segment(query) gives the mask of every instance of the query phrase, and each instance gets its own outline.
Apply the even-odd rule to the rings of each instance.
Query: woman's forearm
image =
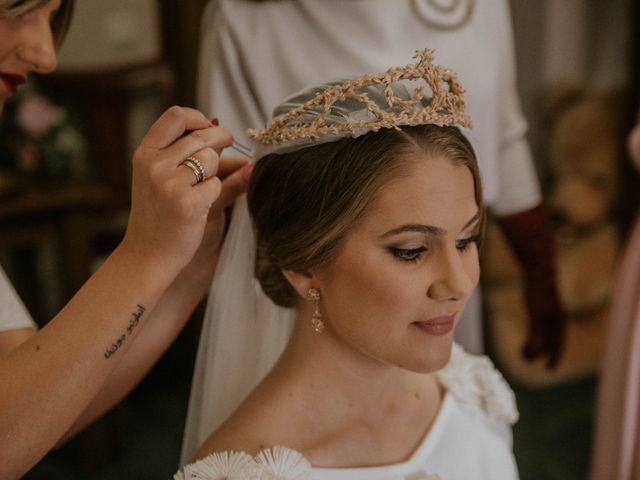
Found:
[[[211,284],[220,251],[225,224],[224,209],[230,206],[238,195],[244,192],[247,182],[243,178],[242,168],[246,166],[246,161],[241,158],[222,161],[218,174],[223,178],[221,194],[209,215],[209,221],[200,247],[191,261],[180,273],[160,299],[154,309],[149,314],[142,333],[135,339],[119,364],[106,381],[103,387],[78,419],[60,440],[57,446],[61,445],[105,413],[120,401],[134,388],[165,352],[181,331],[197,306],[206,294]]]
[[[55,318],[23,344],[0,359],[0,384],[4,393],[0,398],[0,478],[18,478],[46,454],[60,438],[62,432],[67,431],[86,408],[116,368],[141,332],[150,312],[156,305],[176,274],[168,265],[162,265],[152,259],[148,260],[119,247]]]
[[[167,350],[184,327],[205,294],[211,282],[213,268],[207,271],[204,278],[191,274],[191,270],[187,269],[180,274],[163,295],[149,315],[140,333],[133,341],[121,360],[100,389],[94,399],[62,438],[57,446],[59,446],[77,434],[120,402],[141,380]]]

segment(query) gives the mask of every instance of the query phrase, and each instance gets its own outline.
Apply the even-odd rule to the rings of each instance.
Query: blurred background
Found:
[[[515,388],[522,418],[514,430],[515,450],[522,480],[584,479],[589,466],[594,403],[608,302],[620,250],[639,202],[640,182],[628,163],[623,140],[635,120],[640,96],[640,10],[633,0],[511,0],[521,100],[530,124],[529,136],[556,234],[560,290],[569,315],[567,350],[558,369],[548,372],[541,363],[525,364],[517,353],[525,335],[526,316],[521,296],[521,273],[496,228],[490,228],[482,261],[488,351]],[[71,30],[60,53],[60,69],[56,74],[38,80],[7,106],[0,130],[0,261],[34,318],[41,326],[57,312],[124,235],[129,203],[130,160],[132,151],[157,115],[171,104],[194,105],[200,15],[207,0],[78,0]],[[25,479],[168,479],[176,470],[201,317],[201,307],[175,344],[128,399],[91,428],[59,450],[50,453]],[[20,127],[24,138],[19,147],[5,140]],[[47,135],[30,136],[37,129]]]

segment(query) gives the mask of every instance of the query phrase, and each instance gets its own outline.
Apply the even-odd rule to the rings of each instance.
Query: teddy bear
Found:
[[[490,220],[482,254],[482,283],[488,348],[503,371],[511,380],[530,387],[546,386],[592,375],[598,371],[609,300],[621,244],[614,213],[618,191],[622,119],[616,93],[589,92],[585,89],[570,89],[551,95],[547,102],[548,128],[547,143],[550,189],[545,189],[544,204],[554,226],[555,264],[559,294],[566,314],[566,332],[564,349],[556,369],[548,370],[542,362],[526,362],[520,352],[527,331],[528,315],[523,296],[524,277],[521,269],[496,223]]]

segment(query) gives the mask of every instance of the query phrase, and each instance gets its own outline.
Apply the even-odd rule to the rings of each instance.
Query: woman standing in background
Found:
[[[550,367],[557,364],[562,348],[564,329],[564,317],[555,285],[554,252],[551,231],[542,208],[539,186],[526,137],[527,123],[522,114],[516,86],[513,40],[509,7],[506,0],[464,0],[455,2],[420,0],[352,0],[211,0],[203,17],[197,106],[206,113],[224,118],[225,125],[239,135],[248,127],[257,128],[265,123],[279,100],[322,79],[328,79],[384,70],[389,65],[402,64],[417,49],[427,46],[437,51],[441,62],[456,71],[468,90],[466,95],[468,112],[478,126],[469,138],[477,152],[485,188],[485,202],[498,220],[526,273],[526,292],[530,323],[523,355],[530,360],[543,356]],[[455,338],[472,353],[484,352],[480,298],[477,294],[472,296]]]

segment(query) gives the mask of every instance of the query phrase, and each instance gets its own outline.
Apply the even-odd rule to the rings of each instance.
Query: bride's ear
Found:
[[[299,272],[291,270],[281,269],[282,273],[287,280],[298,294],[303,298],[307,299],[307,292],[309,288],[316,286],[314,283],[314,275],[309,272]]]

